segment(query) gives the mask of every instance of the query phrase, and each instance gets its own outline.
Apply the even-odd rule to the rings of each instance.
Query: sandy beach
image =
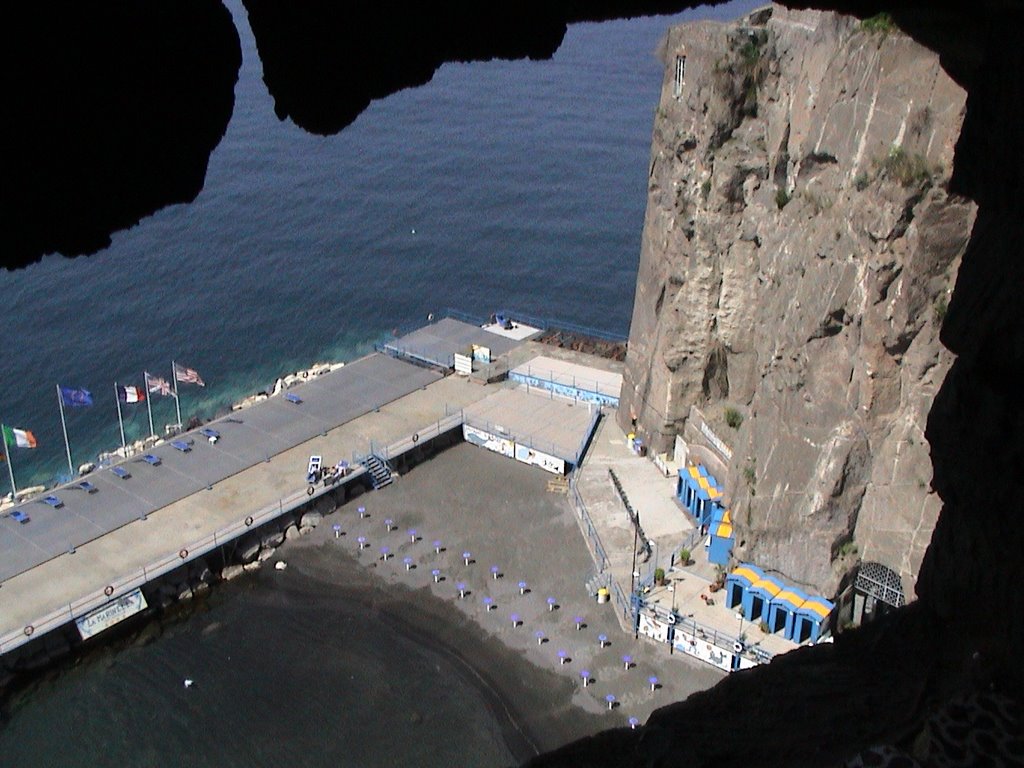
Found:
[[[286,560],[289,569],[262,573],[260,579],[312,578],[336,592],[338,599],[358,604],[371,618],[452,659],[483,695],[502,725],[505,742],[518,760],[606,728],[628,726],[632,717],[642,724],[654,709],[717,683],[720,673],[669,653],[666,648],[621,632],[611,604],[598,605],[584,585],[595,570],[565,496],[547,490],[548,474],[467,444],[459,444],[410,471],[389,487],[357,497],[326,518],[313,533],[279,548],[276,559]],[[586,670],[589,685],[581,684]]]

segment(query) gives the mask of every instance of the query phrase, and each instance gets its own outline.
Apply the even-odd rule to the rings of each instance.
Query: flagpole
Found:
[[[151,406],[151,402],[149,386],[148,372],[144,371],[144,388],[148,414],[151,437],[155,437],[155,433],[153,425],[153,420]]]
[[[5,458],[9,469],[9,474],[12,490],[12,502],[16,502],[17,492],[13,470],[13,465],[11,459],[11,446],[7,445],[6,432],[2,424],[0,424],[0,436],[2,436],[2,443],[4,447]]]
[[[126,444],[121,410],[120,405],[120,398],[118,392],[117,381],[114,382],[115,396],[115,401],[117,405],[117,410],[119,423],[120,435],[122,443],[122,451],[124,456],[127,457]]]
[[[68,438],[65,417],[63,407],[63,398],[59,383],[56,387],[58,398],[63,435],[65,444],[70,476],[71,478],[75,478],[75,472],[73,466]]]
[[[178,385],[176,364],[172,359],[172,377],[174,384],[174,391],[178,428],[179,432],[182,427],[182,422],[180,408],[180,399],[178,393]]]

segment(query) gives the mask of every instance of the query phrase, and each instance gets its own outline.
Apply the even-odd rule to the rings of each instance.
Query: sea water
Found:
[[[12,451],[19,487],[50,480],[67,471],[55,384],[91,389],[96,405],[66,412],[74,465],[119,445],[113,383],[142,385],[142,370],[170,379],[171,359],[200,371],[206,388],[180,384],[182,415],[210,416],[286,373],[325,359],[344,360],[366,354],[380,335],[450,307],[481,316],[503,307],[627,334],[646,199],[651,128],[664,73],[654,51],[669,25],[693,18],[734,18],[752,7],[748,2],[664,17],[572,25],[552,61],[500,61],[442,65],[430,83],[377,101],[336,137],[316,137],[275,118],[244,9],[228,2],[242,40],[243,61],[228,133],[211,155],[205,186],[194,203],[166,208],[114,237],[111,247],[91,257],[68,260],[56,254],[17,273],[0,272],[0,289],[6,304],[0,421],[35,432],[39,448]],[[457,677],[426,649],[396,638],[374,681],[360,679],[359,663],[380,654],[377,630],[278,592],[226,590],[211,603],[208,623],[187,622],[150,645],[85,665],[33,691],[0,726],[0,762],[4,765],[258,765],[389,765],[387,712],[375,691],[395,691],[404,660],[435,673],[416,682],[425,692]],[[411,752],[407,765],[501,764],[511,758],[485,708],[475,706],[472,684],[454,683],[451,727],[462,735],[463,762],[442,751]],[[297,639],[338,649],[331,663],[311,677],[301,659],[284,652]],[[308,714],[316,710],[353,722],[362,739],[343,745],[330,742],[330,724]],[[144,405],[123,407],[129,441],[149,432]],[[175,421],[172,399],[153,397],[155,428]],[[206,682],[187,697],[179,679],[187,668]]]

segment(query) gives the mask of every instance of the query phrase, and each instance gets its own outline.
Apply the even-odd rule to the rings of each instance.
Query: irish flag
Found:
[[[14,428],[4,425],[2,428],[3,436],[5,445],[23,448],[37,448],[37,442],[34,435],[31,431]]]

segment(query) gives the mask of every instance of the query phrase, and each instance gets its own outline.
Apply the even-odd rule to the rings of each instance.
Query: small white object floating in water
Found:
[[[411,231],[411,234],[416,234],[416,231],[414,227]]]
[[[287,563],[284,561],[277,561],[274,566],[276,570],[282,571],[287,568]]]
[[[193,684],[195,682],[191,679],[188,678],[184,679],[184,687],[186,688],[190,688]]]

